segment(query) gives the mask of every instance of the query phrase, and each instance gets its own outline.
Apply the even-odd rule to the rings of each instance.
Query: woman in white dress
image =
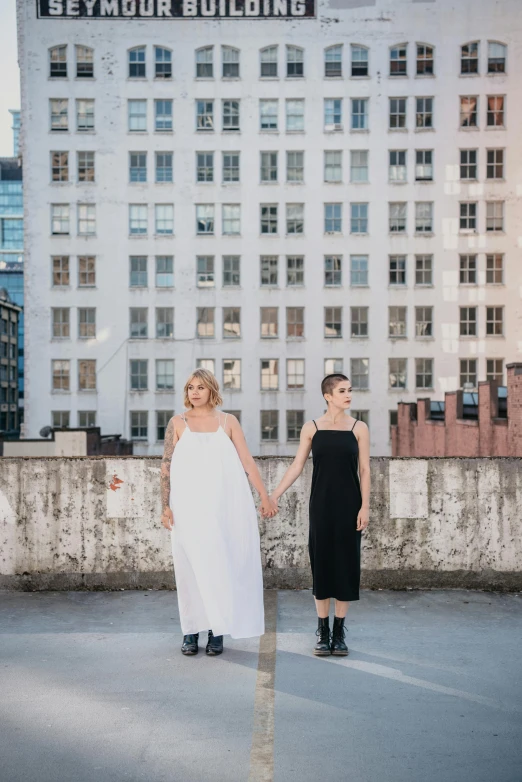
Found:
[[[184,637],[181,651],[188,655],[198,653],[199,631],[209,630],[206,654],[213,655],[223,652],[223,634],[240,639],[264,634],[263,587],[257,514],[248,479],[261,496],[261,514],[272,517],[275,511],[236,417],[215,410],[222,402],[216,377],[209,370],[198,369],[189,377],[184,390],[184,403],[189,412],[172,417],[167,426],[161,470],[162,524],[170,530],[181,626]]]

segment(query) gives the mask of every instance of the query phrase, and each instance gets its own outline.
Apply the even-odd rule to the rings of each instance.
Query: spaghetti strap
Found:
[[[185,426],[185,427],[191,431],[189,427],[185,417],[185,413],[182,413],[181,415],[183,422],[184,420]]]
[[[226,426],[228,414],[229,413],[225,413],[225,418],[223,428],[226,434]]]
[[[358,420],[359,419],[356,419],[350,431],[353,431],[354,428]]]
[[[317,431],[318,431],[318,428],[316,423],[314,419],[312,419]]]

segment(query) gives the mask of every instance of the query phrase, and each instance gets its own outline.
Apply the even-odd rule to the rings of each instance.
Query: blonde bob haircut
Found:
[[[195,370],[188,379],[184,387],[184,404],[186,408],[193,408],[193,406],[189,399],[188,392],[188,387],[194,379],[199,380],[204,386],[210,390],[209,405],[214,408],[221,405],[223,401],[221,396],[218,382],[213,373],[205,369],[201,368]]]

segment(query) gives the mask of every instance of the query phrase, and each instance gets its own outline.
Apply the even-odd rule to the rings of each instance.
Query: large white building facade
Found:
[[[211,367],[222,385],[225,409],[239,413],[252,453],[294,454],[301,424],[325,410],[319,387],[325,373],[344,370],[353,384],[352,414],[369,422],[372,454],[390,454],[389,425],[399,402],[427,396],[441,400],[444,392],[505,375],[505,365],[522,354],[521,264],[522,104],[516,66],[522,59],[522,17],[519,0],[453,2],[449,0],[333,0],[329,3],[305,0],[50,0],[19,0],[18,19],[22,93],[21,151],[25,168],[26,350],[25,437],[36,437],[42,425],[96,426],[135,439],[135,454],[160,454],[167,419],[183,409],[183,384],[194,366]]]

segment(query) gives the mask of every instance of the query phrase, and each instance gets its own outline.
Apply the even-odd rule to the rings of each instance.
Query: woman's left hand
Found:
[[[274,506],[271,500],[267,497],[264,501],[261,502],[259,509],[262,516],[264,518],[268,517],[269,518],[273,517],[276,514],[277,510]]]
[[[360,507],[361,508],[358,514],[357,520],[357,524],[356,531],[363,531],[367,528],[369,521],[369,508]]]

